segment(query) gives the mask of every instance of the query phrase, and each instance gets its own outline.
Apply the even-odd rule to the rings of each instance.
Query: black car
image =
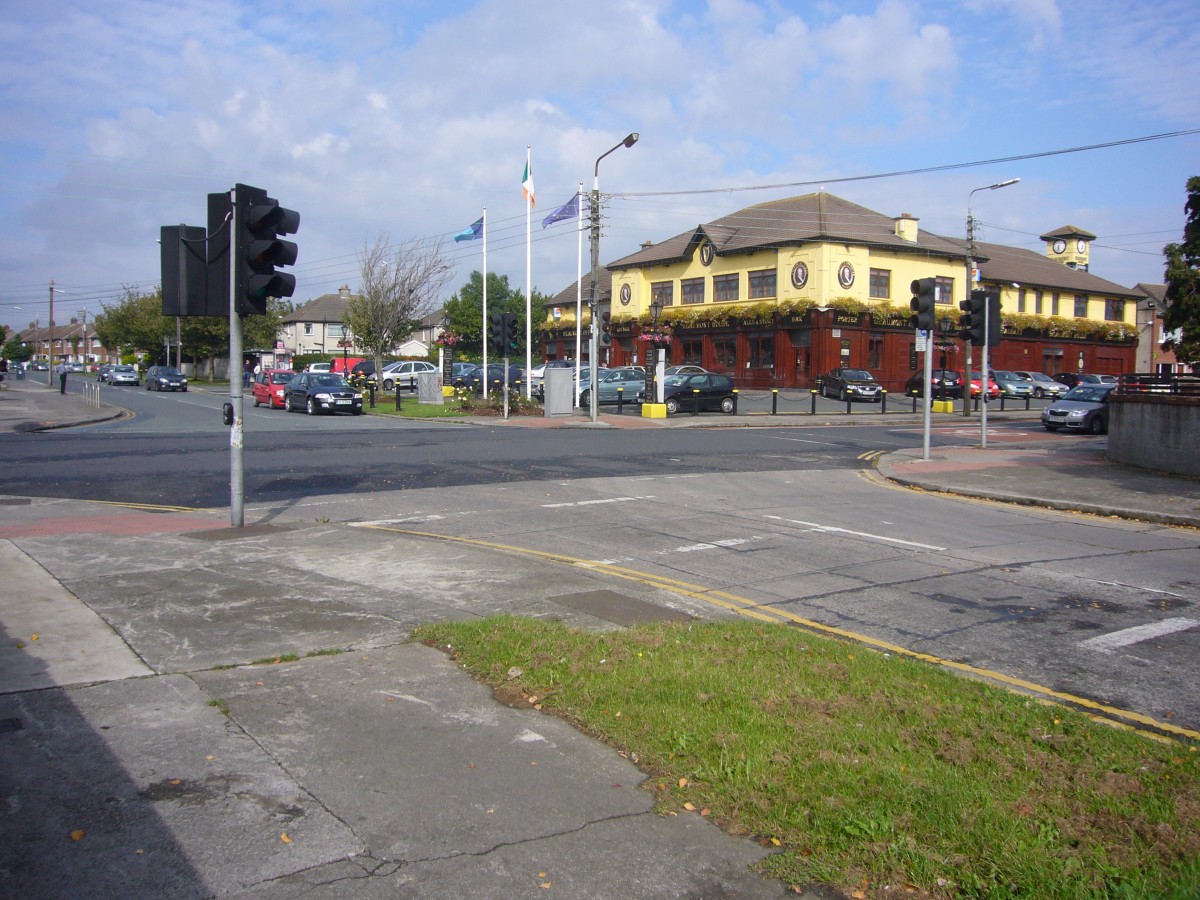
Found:
[[[727,414],[734,414],[736,406],[734,381],[729,376],[712,373],[694,374],[669,375],[663,381],[664,404],[669,415],[673,415],[681,410],[688,411],[698,408],[702,410],[718,410]],[[639,402],[644,402],[644,391],[638,395]]]
[[[1071,389],[1080,384],[1083,379],[1082,375],[1072,372],[1062,372],[1052,376],[1054,381],[1064,385]]]
[[[864,369],[848,368],[837,368],[818,379],[821,396],[837,398],[842,401],[861,400],[880,402],[883,395],[882,387],[870,372]]]
[[[165,390],[186,392],[188,388],[188,380],[178,368],[171,366],[155,366],[150,367],[146,374],[145,385],[147,390],[161,391]]]
[[[1084,431],[1094,435],[1104,434],[1108,431],[1109,415],[1108,396],[1116,385],[1083,383],[1074,388],[1063,397],[1052,402],[1042,413],[1041,420],[1045,430],[1053,432],[1061,428]]]
[[[933,369],[931,380],[931,393],[934,399],[957,399],[962,397],[963,391],[962,377],[960,372],[952,370]],[[915,373],[905,384],[905,395],[917,397],[923,396],[924,384],[924,375],[922,370]]]
[[[322,412],[349,412],[355,415],[361,415],[363,410],[362,394],[352,388],[341,375],[331,373],[305,372],[297,375],[286,385],[284,395],[284,408],[289,413],[303,408],[310,416]]]
[[[478,365],[455,376],[453,383],[455,388],[466,388],[475,393],[482,393],[486,383],[488,394],[504,390],[505,371],[503,364],[488,364],[486,374],[482,365]],[[511,364],[508,368],[508,380],[509,390],[523,392],[525,381],[525,372],[521,367]]]

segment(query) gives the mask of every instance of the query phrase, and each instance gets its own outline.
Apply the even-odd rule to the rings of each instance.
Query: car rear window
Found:
[[[270,379],[272,384],[283,384],[291,381],[294,376],[294,373],[286,373],[278,372],[276,373],[272,373]]]

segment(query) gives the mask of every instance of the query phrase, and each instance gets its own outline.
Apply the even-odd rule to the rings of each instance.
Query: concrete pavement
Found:
[[[553,717],[502,705],[437,650],[404,642],[418,623],[499,613],[552,617],[586,628],[617,627],[645,619],[702,614],[697,601],[648,585],[477,547],[323,521],[313,510],[285,518],[252,512],[244,529],[229,528],[227,511],[145,510],[84,502],[4,496],[0,477],[0,626],[0,783],[6,803],[0,841],[0,893],[27,896],[610,897],[796,897],[747,868],[768,851],[753,841],[727,836],[696,813],[658,816],[636,765]],[[1200,525],[1200,484],[1108,463],[1097,440],[1044,433],[1033,421],[1026,441],[981,449],[936,447],[926,462],[918,450],[889,454],[877,462],[880,474],[915,487],[1188,525]],[[118,414],[29,382],[0,396],[0,433],[68,426]],[[602,428],[788,425],[789,417],[680,417],[665,422],[604,415]],[[512,419],[510,427],[597,427],[577,416],[573,421]]]

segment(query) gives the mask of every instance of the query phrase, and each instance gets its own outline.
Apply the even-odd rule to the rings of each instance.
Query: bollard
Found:
[[[699,389],[692,389],[693,397],[693,406],[692,415],[694,416],[698,415],[699,409]]]
[[[397,389],[395,393],[395,411],[400,412],[402,407],[401,404],[401,391]]]
[[[618,386],[617,391],[618,396],[617,401],[617,415],[623,415],[623,393],[624,389],[623,386]]]
[[[1030,410],[1030,405],[1031,399],[1030,395],[1025,395],[1025,410],[1028,411]]]
[[[811,400],[810,413],[811,415],[815,415],[816,410],[817,390],[810,390],[810,396]]]
[[[733,409],[731,414],[735,416],[737,415],[737,410],[739,390],[735,388],[732,392],[733,396]]]
[[[369,401],[370,408],[374,409],[376,405],[376,386],[372,383],[368,383]]]
[[[772,402],[771,415],[777,415],[778,389],[772,389]]]
[[[881,390],[881,406],[880,410],[881,414],[886,414],[888,392],[885,390]]]
[[[845,402],[846,404],[846,409],[845,411],[847,415],[851,415],[851,404],[852,402],[848,394]]]

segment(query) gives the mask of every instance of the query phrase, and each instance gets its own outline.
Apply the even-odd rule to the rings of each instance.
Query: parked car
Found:
[[[284,387],[284,409],[289,412],[302,409],[310,415],[315,415],[321,412],[349,412],[359,416],[363,410],[362,394],[352,388],[342,376],[332,373],[312,373],[304,372],[291,379]]]
[[[971,372],[970,395],[973,398],[979,397],[982,392],[983,375],[980,371],[976,370]],[[987,400],[995,399],[999,397],[1000,389],[994,378],[989,375],[987,382]]]
[[[1117,376],[1104,374],[1094,374],[1088,373],[1081,376],[1081,384],[1102,384],[1115,386],[1118,382]]]
[[[870,372],[864,369],[848,368],[837,368],[818,379],[821,396],[837,398],[842,401],[861,400],[880,402],[883,396],[882,387]]]
[[[664,377],[679,374],[703,374],[709,371],[700,366],[689,364],[681,365],[667,367],[664,371]]]
[[[669,375],[663,382],[664,404],[669,415],[673,415],[681,410],[691,411],[698,400],[700,410],[718,410],[724,413],[733,414],[736,408],[736,397],[733,379],[728,376],[714,373]],[[638,401],[643,403],[644,395],[639,392]]]
[[[597,377],[598,390],[597,403],[601,405],[618,403],[619,400],[632,403],[638,402],[639,392],[644,392],[646,374],[641,368],[632,366],[598,370]],[[579,390],[579,408],[590,408],[591,382],[589,375],[585,375],[580,381]]]
[[[1056,398],[1064,394],[1070,389],[1064,384],[1055,380],[1045,373],[1037,371],[1015,371],[1016,375],[1027,380],[1031,383],[1033,397],[1038,398],[1050,397]]]
[[[540,400],[544,400],[544,381],[546,369],[575,369],[575,360],[563,359],[556,359],[547,361],[531,369],[529,374],[532,385],[533,394]]]
[[[147,372],[145,381],[147,390],[161,391],[165,390],[186,392],[188,388],[188,381],[179,369],[172,366],[151,366]]]
[[[113,386],[120,385],[129,385],[140,386],[140,376],[136,367],[129,365],[115,365],[110,371],[107,378],[107,382]]]
[[[1030,381],[1021,377],[1016,372],[1005,370],[993,370],[992,376],[998,386],[1001,396],[1019,399],[1032,397],[1033,387]]]
[[[957,399],[962,397],[963,393],[962,377],[960,372],[952,370],[934,369],[931,376],[931,394],[934,399]],[[915,397],[923,396],[924,384],[924,375],[923,370],[918,370],[905,384],[905,395]]]
[[[1053,432],[1061,428],[1084,431],[1096,435],[1107,432],[1109,420],[1108,396],[1116,385],[1106,384],[1081,384],[1070,391],[1063,397],[1047,406],[1042,412],[1041,421],[1046,430]]]
[[[1082,375],[1074,372],[1062,372],[1054,375],[1053,380],[1065,386],[1069,389],[1072,389],[1082,381]]]
[[[316,362],[308,364],[304,371],[307,372],[312,372],[327,373],[332,371],[332,364],[328,362]]]
[[[483,393],[486,383],[488,393],[504,390],[505,370],[503,364],[489,364],[485,373],[482,365],[476,365],[456,376],[453,383],[456,388],[465,387],[476,393]],[[509,391],[523,391],[525,380],[524,369],[515,365],[509,365],[508,370]]]
[[[114,367],[110,364],[101,364],[97,370],[97,382],[106,382],[109,371]]]
[[[254,406],[266,405],[270,408],[283,408],[285,404],[284,397],[286,386],[298,374],[292,370],[286,369],[267,369],[262,371],[256,376],[252,389]]]
[[[438,371],[437,366],[427,361],[409,360],[390,363],[384,367],[379,378],[381,386],[384,391],[392,391],[398,387],[406,387],[415,392],[417,388],[417,376],[422,372],[434,373]]]

